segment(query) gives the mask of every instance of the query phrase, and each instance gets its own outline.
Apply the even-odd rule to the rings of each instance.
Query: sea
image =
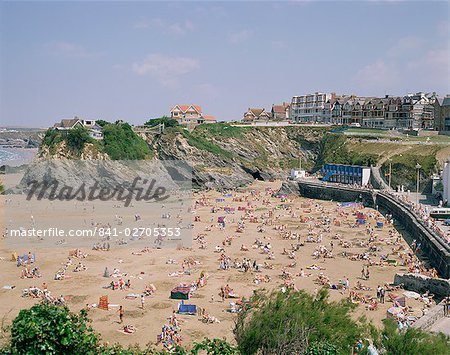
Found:
[[[28,163],[33,160],[37,153],[37,148],[0,148],[0,166],[6,165],[9,166],[19,166]]]

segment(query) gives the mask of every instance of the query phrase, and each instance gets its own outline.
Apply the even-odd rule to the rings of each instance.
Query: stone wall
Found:
[[[411,235],[415,239],[421,243],[421,249],[428,259],[430,264],[437,269],[442,277],[449,278],[450,276],[450,247],[439,237],[433,233],[420,221],[418,221],[415,215],[401,203],[396,200],[390,195],[384,192],[379,192],[376,198],[376,202],[380,209],[391,213],[394,217]]]
[[[413,326],[414,328],[418,328],[424,330],[428,330],[439,320],[444,317],[444,311],[443,307],[444,305],[444,301],[442,301],[442,302],[433,307],[434,308],[429,309],[427,313],[415,322]]]
[[[428,291],[433,294],[439,299],[441,299],[449,295],[450,295],[450,280],[446,279],[438,278],[431,278],[426,276],[415,274],[406,273],[408,274],[399,273],[394,276],[394,284],[397,285],[403,284],[403,288],[407,290],[413,291],[422,294]]]

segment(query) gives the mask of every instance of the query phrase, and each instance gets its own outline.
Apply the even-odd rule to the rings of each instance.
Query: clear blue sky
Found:
[[[272,104],[290,100],[292,96],[317,91],[370,95],[401,94],[420,91],[450,94],[449,47],[449,2],[386,1],[346,2],[299,1],[292,2],[1,2],[0,35],[0,125],[48,126],[60,119],[75,116],[115,120],[121,118],[136,124],[166,114],[173,105],[194,103],[202,106],[204,113],[213,115],[222,120],[240,119],[249,106],[270,108]]]

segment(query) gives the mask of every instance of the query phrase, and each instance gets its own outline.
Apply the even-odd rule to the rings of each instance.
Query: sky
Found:
[[[292,96],[320,91],[368,96],[401,95],[417,91],[434,92],[443,95],[450,93],[450,1],[374,1],[356,2],[310,0],[274,2],[143,2],[19,2],[1,1],[0,6],[0,126],[47,127],[63,118],[79,117],[112,121],[120,119],[139,125],[149,119],[167,115],[175,104],[196,104],[202,106],[204,114],[213,115],[220,120],[240,120],[248,107],[263,107],[270,111],[272,105],[291,100]]]

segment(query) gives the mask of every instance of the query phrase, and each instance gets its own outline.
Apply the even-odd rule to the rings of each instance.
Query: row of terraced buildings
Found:
[[[243,121],[273,121],[288,120],[294,123],[316,123],[342,125],[349,125],[372,128],[421,129],[450,130],[450,96],[443,98],[434,93],[426,93],[420,92],[402,96],[366,97],[354,95],[338,95],[334,93],[325,93],[318,92],[311,94],[294,96],[289,105],[283,104],[280,115],[275,112],[279,105],[273,105],[272,112],[261,109],[249,109],[244,115]]]

